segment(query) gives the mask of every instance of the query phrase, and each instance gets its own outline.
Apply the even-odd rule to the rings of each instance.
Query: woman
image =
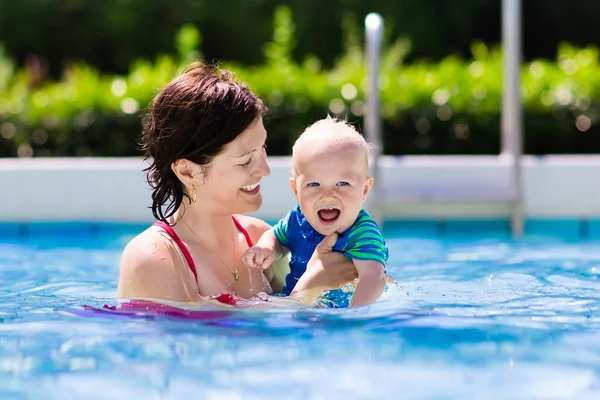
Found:
[[[256,211],[261,207],[260,179],[271,174],[266,159],[266,133],[262,119],[265,108],[262,102],[245,86],[235,81],[232,73],[196,63],[162,89],[152,102],[148,118],[144,122],[142,147],[152,162],[146,171],[152,190],[152,211],[157,222],[132,240],[123,251],[117,295],[120,299],[149,298],[180,302],[199,302],[223,293],[249,298],[263,292],[279,291],[288,268],[284,261],[273,265],[264,271],[246,268],[241,261],[241,255],[271,226],[260,220],[239,214]],[[356,269],[341,254],[330,252],[336,237],[327,237],[315,252],[302,279],[298,282],[297,291],[303,293],[316,289],[336,287],[357,277]]]

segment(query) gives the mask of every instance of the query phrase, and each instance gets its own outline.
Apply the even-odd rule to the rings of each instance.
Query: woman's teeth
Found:
[[[259,182],[256,183],[252,185],[246,186],[241,187],[241,190],[246,191],[251,191],[255,189],[259,184]]]

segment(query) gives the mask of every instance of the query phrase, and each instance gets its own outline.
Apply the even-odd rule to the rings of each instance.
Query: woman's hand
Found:
[[[317,247],[307,265],[306,271],[299,280],[291,294],[295,294],[310,295],[309,292],[318,291],[315,295],[320,295],[320,291],[339,287],[358,278],[358,272],[352,262],[345,257],[342,253],[333,251],[333,247],[338,239],[337,233],[325,237]]]

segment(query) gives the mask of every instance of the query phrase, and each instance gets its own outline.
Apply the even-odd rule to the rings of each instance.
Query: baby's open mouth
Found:
[[[321,223],[326,224],[331,224],[335,222],[339,217],[341,213],[340,209],[334,208],[326,208],[328,209],[323,209],[318,211],[318,215]]]

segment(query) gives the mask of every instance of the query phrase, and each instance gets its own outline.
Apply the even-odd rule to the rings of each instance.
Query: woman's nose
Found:
[[[269,166],[267,162],[267,158],[266,154],[261,158],[257,171],[261,176],[269,176],[271,171]]]

